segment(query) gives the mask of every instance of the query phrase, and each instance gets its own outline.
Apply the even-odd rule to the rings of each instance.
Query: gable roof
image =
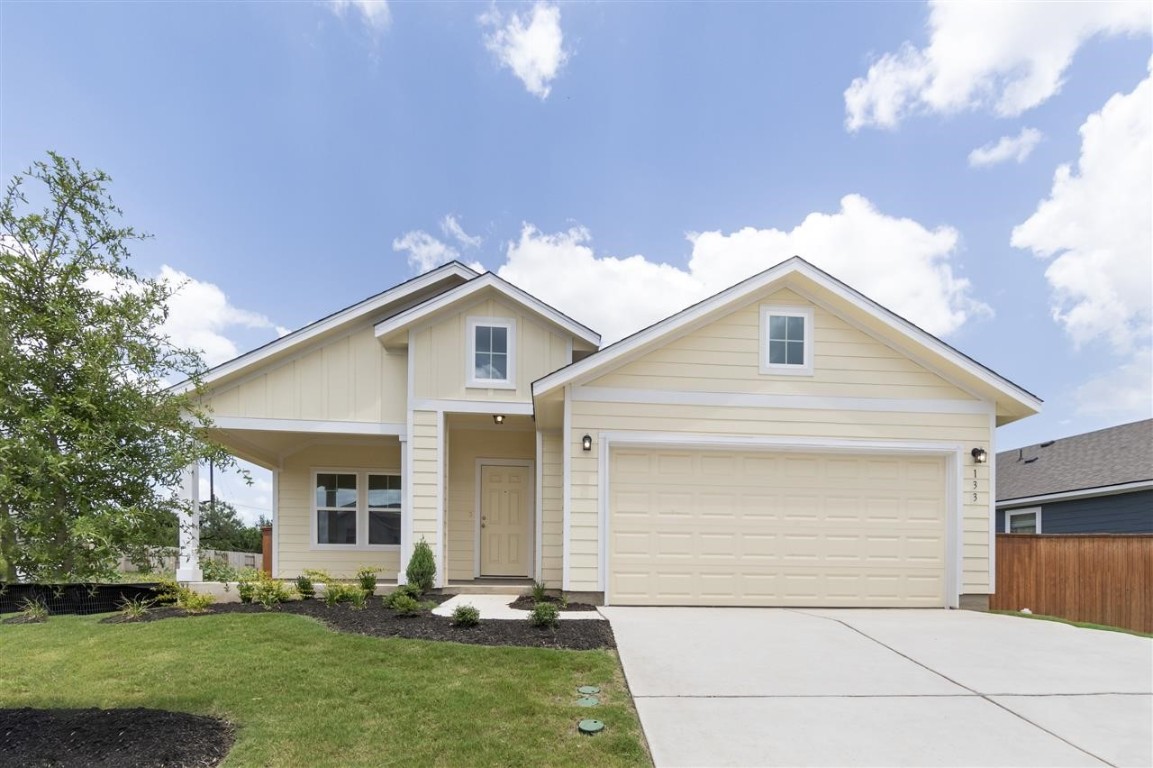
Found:
[[[375,325],[376,338],[383,340],[390,336],[394,336],[425,319],[486,289],[490,289],[527,308],[572,335],[598,348],[602,337],[594,331],[491,272],[486,273],[392,317],[383,320]]]
[[[996,469],[997,502],[1089,489],[1106,489],[1110,487],[1153,480],[1153,418],[997,453]]]
[[[274,340],[209,369],[201,379],[206,385],[233,376],[250,367],[286,353],[290,349],[303,344],[376,312],[384,310],[424,291],[435,290],[443,282],[445,290],[478,277],[479,273],[459,262],[453,261],[396,285]],[[171,388],[176,392],[186,391],[191,385],[186,379]]]
[[[874,320],[878,331],[927,351],[956,370],[982,382],[998,401],[1011,404],[1014,415],[1009,421],[1037,412],[1043,402],[1035,395],[983,365],[801,258],[794,256],[593,354],[534,382],[532,395],[539,397],[564,386],[592,378],[612,365],[635,358],[656,347],[669,336],[692,328],[723,312],[727,308],[777,283],[784,285],[787,279],[798,277],[835,296],[841,301],[864,312]]]

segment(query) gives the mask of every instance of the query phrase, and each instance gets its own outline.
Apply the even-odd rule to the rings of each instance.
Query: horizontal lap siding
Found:
[[[438,553],[437,534],[438,504],[437,494],[438,490],[438,414],[433,411],[413,411],[413,431],[410,437],[412,448],[412,512],[413,543],[419,542],[423,538],[432,548],[434,553]],[[444,563],[437,562],[438,571],[443,573]]]
[[[205,399],[216,416],[238,417],[404,423],[406,417],[406,356],[387,353],[375,337],[370,325],[283,362],[277,364]]]
[[[542,536],[541,579],[547,585],[558,587],[562,584],[563,564],[563,437],[558,431],[542,434]]]
[[[312,473],[314,469],[376,469],[394,472],[400,472],[400,447],[397,441],[383,442],[380,446],[319,445],[311,447],[286,459],[279,474],[278,507],[276,518],[276,531],[278,538],[278,578],[294,578],[306,569],[324,569],[336,577],[351,578],[361,566],[381,567],[381,578],[394,579],[399,569],[399,551],[360,551],[312,550],[312,510],[313,500]]]

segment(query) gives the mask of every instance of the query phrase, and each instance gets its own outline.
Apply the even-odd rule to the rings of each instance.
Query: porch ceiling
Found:
[[[391,435],[355,435],[321,432],[297,432],[272,430],[227,429],[214,428],[207,431],[208,436],[219,443],[234,456],[271,470],[279,468],[285,459],[302,450],[318,444],[335,444],[367,447],[398,444],[399,438]]]

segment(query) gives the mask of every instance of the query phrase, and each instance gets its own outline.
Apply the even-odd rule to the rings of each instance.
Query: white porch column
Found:
[[[399,586],[407,583],[406,571],[413,549],[412,491],[410,471],[411,464],[409,453],[410,444],[407,435],[400,435],[399,439],[400,445],[400,467],[402,482],[402,513],[399,570],[396,581]]]
[[[189,581],[196,582],[204,580],[199,562],[200,516],[199,507],[199,466],[194,464],[185,469],[182,480],[182,495],[189,504],[189,513],[179,513],[179,559],[175,580],[183,582]]]

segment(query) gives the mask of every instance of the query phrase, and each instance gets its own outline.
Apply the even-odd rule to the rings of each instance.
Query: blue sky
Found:
[[[135,250],[141,271],[190,281],[174,311],[173,334],[219,361],[332,312],[451,256],[498,272],[613,339],[795,253],[814,262],[1045,399],[1044,413],[999,431],[999,447],[1007,448],[1150,416],[1151,221],[1150,5],[1146,3],[961,4],[877,3],[656,4],[652,3],[28,3],[0,2],[0,172],[6,180],[52,149],[112,174],[112,191],[130,223],[157,236]],[[263,479],[253,491],[229,490],[250,511],[268,505]]]

